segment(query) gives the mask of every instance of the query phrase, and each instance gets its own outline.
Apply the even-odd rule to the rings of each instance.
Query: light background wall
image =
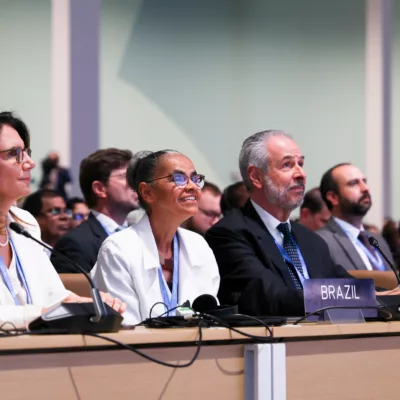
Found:
[[[397,22],[400,21],[400,2],[394,0],[392,3],[392,115],[392,126],[391,133],[392,143],[391,150],[392,180],[391,184],[392,192],[392,215],[399,220],[400,218],[400,160],[399,156],[400,144],[400,64],[400,24]]]
[[[101,27],[101,125],[100,140],[101,146],[129,147],[133,150],[175,148],[187,154],[208,179],[222,186],[232,183],[232,175],[238,171],[237,158],[243,138],[257,131],[271,128],[289,130],[305,154],[309,188],[318,184],[322,173],[333,164],[346,160],[365,168],[365,64],[365,0],[245,0],[103,0]],[[0,0],[0,48],[2,52],[1,72],[0,109],[15,109],[28,123],[32,131],[35,159],[40,160],[51,147],[50,28],[51,0]]]
[[[31,143],[34,160],[40,161],[50,149],[51,145],[51,6],[50,0],[0,0],[0,110],[14,111],[22,117],[30,129],[32,138]],[[32,175],[37,183],[41,175],[39,166],[33,170]]]
[[[251,133],[272,128],[290,131],[305,153],[309,187],[317,185],[323,172],[335,163],[349,160],[364,169],[365,163],[364,151],[365,23],[365,4],[363,0],[304,0],[300,1],[286,0],[273,1],[261,0],[168,0],[102,0],[101,144],[127,146],[135,150],[144,149],[177,148],[192,158],[198,170],[204,172],[208,179],[222,186],[232,183],[232,173],[237,172],[237,157],[243,139]]]

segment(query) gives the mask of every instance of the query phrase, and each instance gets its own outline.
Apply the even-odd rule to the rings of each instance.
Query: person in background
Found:
[[[366,230],[377,235],[379,235],[381,233],[379,229],[376,225],[368,223],[363,223],[365,230]]]
[[[382,230],[382,236],[387,242],[396,264],[398,269],[400,268],[400,233],[398,228],[398,224],[393,220],[387,218]]]
[[[53,247],[58,240],[70,230],[69,222],[71,213],[69,209],[66,206],[64,198],[56,191],[48,189],[42,189],[32,193],[26,197],[22,208],[32,214],[36,219],[39,224],[43,241],[50,246]],[[45,251],[48,254],[49,258],[51,254],[46,248]]]
[[[381,235],[366,231],[363,225],[363,219],[373,204],[366,177],[359,168],[349,163],[342,163],[334,166],[325,172],[321,180],[320,189],[322,197],[332,215],[326,226],[317,232],[326,242],[330,250],[333,260],[348,270],[366,270],[391,271],[390,267],[376,249],[369,244],[368,237],[373,236],[378,242],[382,250],[393,264],[394,260],[386,242]]]
[[[37,318],[51,307],[61,302],[83,302],[90,301],[66,290],[44,251],[42,247],[32,240],[9,229],[9,224],[15,221],[37,239],[41,239],[39,225],[33,216],[27,211],[13,206],[18,199],[27,196],[30,191],[31,170],[36,166],[31,157],[29,130],[23,121],[10,112],[0,112],[0,262],[0,325],[7,322],[12,324],[17,328],[23,328],[33,320]],[[102,299],[116,310],[123,313],[127,306],[120,301],[102,293]]]
[[[80,187],[87,205],[91,211],[87,220],[61,238],[55,245],[55,249],[79,264],[89,272],[93,267],[97,259],[98,252],[104,240],[110,235],[127,227],[126,219],[129,212],[138,208],[138,195],[127,185],[126,174],[127,167],[132,157],[132,151],[112,148],[98,150],[81,161],[80,168]],[[71,273],[75,272],[67,262],[59,257],[52,255],[51,260],[58,273]]]
[[[247,201],[250,195],[243,181],[240,181],[226,187],[222,193],[220,205],[221,209],[223,215],[226,215],[230,210],[235,209],[239,209],[243,207]]]
[[[136,154],[128,169],[127,176],[130,187],[138,193],[140,203],[146,213],[137,223],[124,230],[113,235],[105,240],[100,250],[97,262],[92,272],[92,276],[98,287],[116,294],[129,306],[124,315],[124,324],[136,324],[149,317],[152,309],[152,316],[159,315],[188,300],[192,303],[198,296],[205,294],[216,296],[219,284],[218,268],[213,253],[202,236],[179,227],[183,222],[198,212],[199,200],[204,182],[204,176],[197,173],[190,159],[178,152],[170,150],[143,152]],[[171,315],[175,315],[175,311],[171,311]]]
[[[69,211],[70,209],[70,220],[69,224],[71,229],[75,228],[88,219],[89,214],[90,210],[83,199],[78,197],[73,197],[66,202],[66,206]]]
[[[306,193],[302,204],[300,208],[300,217],[298,221],[301,225],[305,226],[311,230],[316,231],[321,228],[325,226],[328,222],[330,217],[330,212],[327,207],[322,198],[319,188],[313,188]]]
[[[39,185],[40,189],[50,189],[55,190],[60,193],[62,197],[66,200],[68,197],[68,191],[67,187],[72,181],[71,176],[69,170],[59,165],[59,154],[53,151],[49,153],[47,157],[42,161],[42,179]]]
[[[198,203],[198,212],[183,223],[183,227],[204,236],[208,229],[216,223],[221,217],[221,207],[220,209],[221,191],[215,184],[209,182],[205,182],[201,192],[201,196]]]

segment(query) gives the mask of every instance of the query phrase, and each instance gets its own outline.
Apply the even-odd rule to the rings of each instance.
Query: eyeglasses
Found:
[[[5,153],[9,153],[5,155],[7,160],[14,158],[18,164],[22,163],[24,159],[24,153],[26,153],[30,158],[33,151],[29,148],[13,147],[13,148],[5,150],[0,151],[0,154]]]
[[[200,174],[195,174],[190,177],[189,178],[186,174],[180,173],[174,173],[169,175],[147,181],[144,182],[147,183],[151,183],[155,181],[168,178],[172,178],[172,181],[179,187],[186,187],[190,180],[197,186],[201,189],[204,185],[205,180],[205,176]]]
[[[54,207],[44,212],[43,214],[45,214],[49,216],[57,216],[63,213],[67,215],[67,217],[71,218],[72,216],[72,212],[71,210],[66,208]]]
[[[75,213],[71,215],[71,219],[74,219],[72,220],[78,221],[87,220],[88,216],[88,214],[76,213]]]
[[[222,217],[221,213],[219,213],[212,211],[206,210],[199,207],[199,211],[200,211],[207,217],[211,219],[220,219]]]

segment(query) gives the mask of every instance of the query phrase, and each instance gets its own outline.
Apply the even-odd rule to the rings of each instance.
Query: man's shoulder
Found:
[[[64,236],[63,235],[59,241],[59,242],[63,243],[72,242],[79,242],[79,243],[91,241],[93,240],[93,231],[92,227],[93,223],[94,222],[89,219],[85,221],[82,224],[66,233]]]
[[[208,230],[207,234],[212,234],[221,230],[233,230],[242,229],[247,226],[245,216],[242,209],[232,209],[220,220]]]
[[[297,237],[302,236],[300,237],[310,243],[312,243],[317,246],[322,244],[325,245],[325,242],[322,235],[321,235],[319,231],[313,231],[310,229],[296,222],[291,222],[292,229],[295,234]]]

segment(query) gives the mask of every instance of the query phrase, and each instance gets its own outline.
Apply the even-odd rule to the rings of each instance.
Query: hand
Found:
[[[122,314],[126,311],[127,307],[126,303],[122,302],[121,300],[117,298],[113,298],[110,294],[102,292],[100,292],[100,295],[104,303],[108,304],[111,307],[116,311],[121,314]],[[77,302],[79,303],[92,302],[92,298],[83,297],[79,296],[74,293],[71,293],[67,298],[62,301],[67,303],[72,302]]]
[[[391,290],[380,292],[376,292],[377,297],[378,296],[393,295],[400,295],[400,287],[396,287],[396,288]]]
[[[121,300],[117,298],[113,298],[110,294],[102,292],[100,292],[101,297],[104,303],[105,303],[111,307],[116,311],[121,314],[122,314],[126,311],[127,307],[126,303],[122,302]]]

